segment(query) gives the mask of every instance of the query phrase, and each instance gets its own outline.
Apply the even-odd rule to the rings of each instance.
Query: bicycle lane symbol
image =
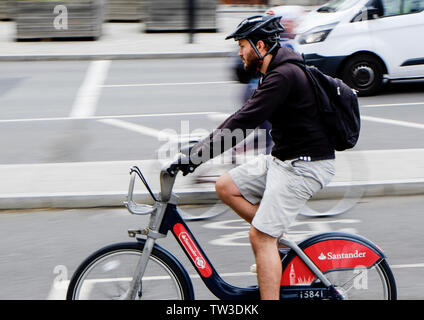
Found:
[[[351,225],[359,224],[361,221],[357,219],[334,219],[336,220],[316,221],[297,221],[293,223],[287,236],[289,238],[294,241],[300,241],[312,235],[319,233],[332,231],[333,232],[338,231],[342,232],[357,233],[357,230]],[[227,220],[207,223],[202,226],[208,229],[225,230],[224,234],[219,235],[216,239],[209,241],[210,244],[220,246],[250,246],[248,233],[250,228],[249,224],[243,220],[239,219],[235,219],[231,220]]]

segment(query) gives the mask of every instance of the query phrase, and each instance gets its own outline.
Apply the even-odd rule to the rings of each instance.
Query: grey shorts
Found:
[[[328,184],[331,180],[335,173],[335,159],[328,160],[312,161],[292,160],[282,161],[270,155],[259,155],[258,157],[229,171],[230,176],[238,188],[243,197],[251,203],[254,204],[261,202],[252,222],[253,226],[260,231],[274,237],[279,237],[283,233],[287,232],[289,227],[301,209],[312,196],[316,192]]]

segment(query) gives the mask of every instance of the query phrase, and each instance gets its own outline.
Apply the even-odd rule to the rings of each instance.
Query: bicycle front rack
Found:
[[[141,215],[145,215],[153,213],[157,207],[144,204],[137,203],[133,200],[133,196],[135,181],[136,176],[138,176],[146,187],[151,196],[156,203],[158,201],[149,186],[146,180],[137,166],[133,166],[130,171],[131,178],[130,181],[129,189],[127,197],[127,201],[123,203],[132,214]]]

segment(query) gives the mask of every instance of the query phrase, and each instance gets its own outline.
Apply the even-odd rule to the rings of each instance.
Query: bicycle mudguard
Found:
[[[318,268],[324,273],[335,269],[346,270],[358,268],[371,268],[382,259],[386,258],[381,249],[367,239],[360,236],[346,233],[335,233],[331,232],[317,235],[310,238],[300,243],[299,246]],[[310,285],[315,281],[316,276],[296,254],[293,249],[292,249],[283,260],[283,274],[281,280],[281,286],[306,285]]]

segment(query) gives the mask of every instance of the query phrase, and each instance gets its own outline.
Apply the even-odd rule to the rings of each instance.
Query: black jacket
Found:
[[[219,148],[229,131],[240,129],[246,134],[246,129],[254,129],[267,119],[272,125],[271,135],[275,144],[271,154],[281,160],[286,160],[304,156],[308,156],[312,158],[334,158],[334,150],[331,146],[319,118],[313,90],[303,70],[291,63],[285,63],[289,60],[303,61],[302,57],[288,48],[282,47],[274,54],[266,73],[263,77],[257,89],[249,100],[237,111],[228,118],[208,137],[193,148],[193,154],[201,152],[203,163],[208,157],[218,156],[217,151],[212,155],[209,151],[213,144],[216,150],[224,151],[240,141],[235,141],[232,145],[224,144],[224,148]]]

